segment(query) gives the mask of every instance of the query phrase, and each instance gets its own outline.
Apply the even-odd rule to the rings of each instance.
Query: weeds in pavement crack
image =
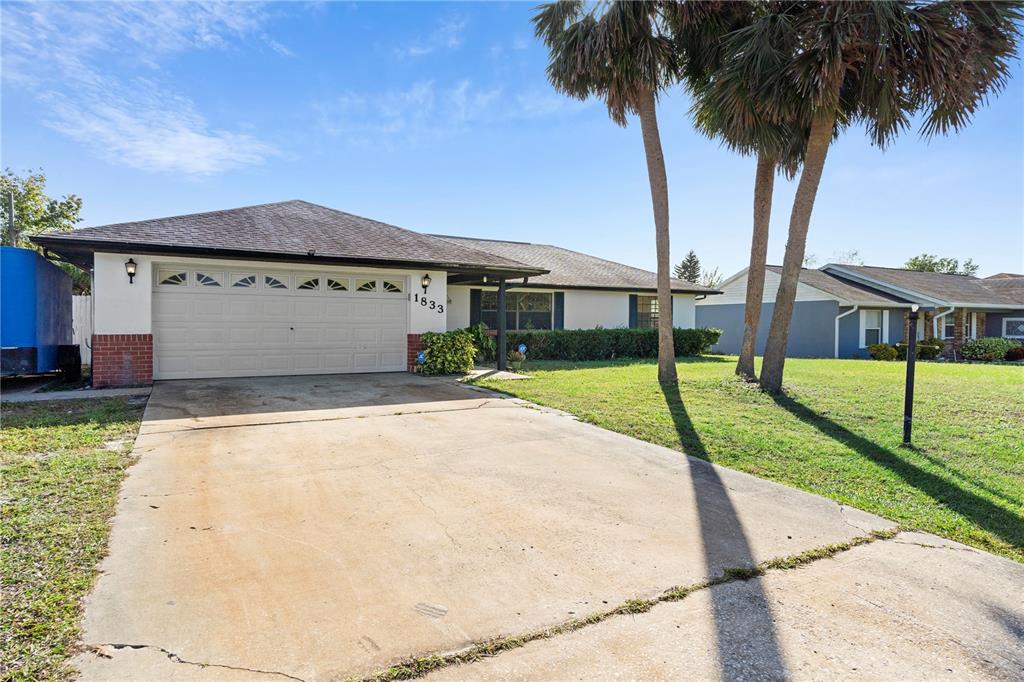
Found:
[[[868,535],[855,537],[845,542],[826,545],[794,555],[764,561],[755,566],[733,567],[725,569],[723,573],[709,580],[690,585],[673,587],[650,599],[631,599],[614,608],[593,613],[587,616],[572,619],[551,627],[521,634],[497,638],[476,643],[460,651],[411,658],[374,675],[363,678],[354,678],[353,682],[389,682],[419,678],[439,669],[473,662],[524,646],[530,642],[548,639],[604,621],[615,616],[645,613],[659,603],[682,600],[695,592],[726,583],[757,578],[772,570],[791,570],[841,553],[858,546],[895,537],[902,530],[898,528],[870,531]]]

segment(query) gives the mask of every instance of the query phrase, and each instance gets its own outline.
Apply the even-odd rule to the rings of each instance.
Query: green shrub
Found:
[[[1016,346],[1008,351],[1005,356],[1005,360],[1010,361],[1020,361],[1024,360],[1024,346]]]
[[[508,345],[509,349],[517,349],[520,343],[527,346],[527,358],[534,360],[565,360],[570,361],[603,360],[628,357],[635,358],[652,358],[658,355],[658,333],[656,329],[600,329],[508,332]],[[673,329],[675,356],[696,356],[708,352],[721,336],[721,330],[709,328],[693,329]]]
[[[871,357],[876,360],[887,361],[897,360],[898,354],[897,348],[887,343],[879,343],[868,346],[868,352]]]
[[[1019,346],[1018,342],[998,337],[984,337],[966,342],[963,346],[962,351],[963,356],[968,359],[986,361],[1003,360],[1012,349]]]
[[[496,343],[494,337],[488,333],[488,326],[481,322],[466,328],[466,330],[472,337],[474,345],[477,351],[477,362],[487,362],[495,360],[496,356]]]
[[[943,341],[939,339],[932,339],[919,341],[916,346],[916,358],[922,360],[928,360],[938,358],[943,353],[945,346]],[[897,354],[897,359],[902,361],[906,360],[908,348],[906,342],[899,342],[895,347]]]
[[[477,352],[472,335],[467,330],[457,330],[443,333],[435,333],[429,332],[422,335],[425,357],[424,362],[421,366],[422,374],[437,375],[459,373],[464,373],[472,370]]]
[[[937,358],[941,356],[945,349],[945,342],[937,338],[932,338],[917,343],[917,358],[927,360]]]

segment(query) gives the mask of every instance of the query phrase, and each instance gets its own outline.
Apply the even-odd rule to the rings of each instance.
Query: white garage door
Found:
[[[160,265],[155,272],[153,301],[154,379],[393,371],[406,370],[407,297],[405,277],[374,274],[354,275],[318,271],[294,272]]]

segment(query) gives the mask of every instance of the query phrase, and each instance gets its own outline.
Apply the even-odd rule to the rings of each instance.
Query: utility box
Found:
[[[59,346],[72,344],[72,277],[31,249],[3,246],[0,249],[0,374],[5,375],[40,373],[54,371],[60,367],[58,355]]]

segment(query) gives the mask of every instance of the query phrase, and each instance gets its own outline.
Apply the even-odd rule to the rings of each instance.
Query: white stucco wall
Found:
[[[673,296],[673,326],[677,328],[694,328],[696,323],[695,306],[695,297],[692,295],[683,295],[677,294]]]
[[[151,305],[153,262],[152,257],[129,254],[96,253],[94,260],[93,302],[94,308],[93,334],[151,334]],[[130,285],[124,264],[130,257],[137,263],[137,274]]]
[[[470,287],[457,285],[447,287],[448,302],[447,321],[447,330],[453,330],[468,327],[470,323]]]
[[[422,271],[411,273],[405,272],[410,275],[411,286],[410,291],[410,309],[409,334],[418,334],[426,332],[447,332],[447,317],[449,313],[449,305],[447,301],[447,274],[443,271],[430,271],[431,283],[425,295],[421,285]],[[441,313],[437,308],[431,309],[416,302],[416,294],[445,307]]]
[[[599,326],[606,328],[627,327],[629,322],[629,294],[624,292],[611,292],[580,290],[567,290],[565,294],[564,327],[568,329],[591,329]]]
[[[161,264],[214,266],[237,270],[268,268],[286,272],[317,270],[317,265],[270,262],[236,261],[208,259],[143,256],[131,254],[117,254],[95,253],[93,278],[94,334],[152,334],[152,296],[154,272]],[[409,305],[409,333],[442,332],[447,331],[447,273],[443,271],[429,271],[431,283],[426,294],[427,301],[436,301],[435,309],[419,305],[414,294],[423,295],[421,280],[424,271],[399,270],[395,269],[341,268],[325,265],[318,268],[324,272],[379,273],[407,278]],[[137,262],[137,273],[132,284],[129,283],[124,264],[131,257]],[[439,312],[437,305],[444,305],[444,312]]]

